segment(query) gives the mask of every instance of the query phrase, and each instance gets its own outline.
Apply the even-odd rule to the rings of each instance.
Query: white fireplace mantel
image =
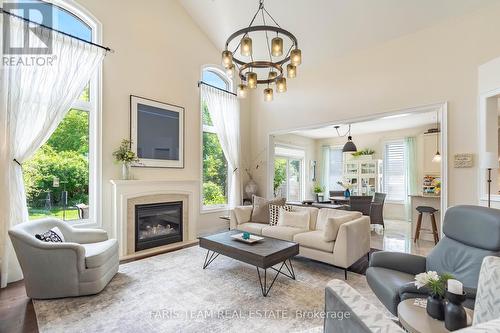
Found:
[[[119,243],[119,255],[123,258],[127,256],[127,242],[128,200],[145,196],[156,195],[171,194],[188,195],[188,222],[186,235],[188,239],[183,240],[185,243],[196,240],[197,231],[196,224],[197,224],[196,213],[199,209],[199,181],[190,181],[144,180],[110,180],[112,187],[112,227],[111,232],[113,237],[117,239]]]

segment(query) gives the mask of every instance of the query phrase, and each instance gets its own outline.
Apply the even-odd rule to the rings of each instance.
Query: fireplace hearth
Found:
[[[170,202],[147,204],[139,204],[135,205],[135,251],[139,251],[178,242],[182,242],[183,238],[182,226],[183,222],[183,201]]]

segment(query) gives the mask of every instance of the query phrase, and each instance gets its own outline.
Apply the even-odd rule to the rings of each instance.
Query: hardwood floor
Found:
[[[31,332],[36,333],[38,332],[38,328],[33,304],[30,298],[26,296],[24,281],[19,281],[9,284],[7,288],[0,289],[0,332],[5,333]]]

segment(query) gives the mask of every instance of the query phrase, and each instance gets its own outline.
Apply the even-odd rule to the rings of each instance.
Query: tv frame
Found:
[[[142,104],[178,113],[179,115],[179,160],[149,159],[139,158],[139,162],[131,164],[135,167],[170,168],[184,168],[184,157],[185,153],[184,146],[184,115],[185,109],[183,107],[146,98],[134,95],[130,95],[130,131],[131,149],[138,157],[137,150],[137,136],[138,128],[137,124],[138,108],[138,104]]]

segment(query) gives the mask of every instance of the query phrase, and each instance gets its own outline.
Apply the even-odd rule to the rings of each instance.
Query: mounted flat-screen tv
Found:
[[[131,119],[131,133],[132,149],[137,155],[140,161],[133,166],[177,168],[184,168],[184,108],[166,103],[131,95],[130,97]]]

